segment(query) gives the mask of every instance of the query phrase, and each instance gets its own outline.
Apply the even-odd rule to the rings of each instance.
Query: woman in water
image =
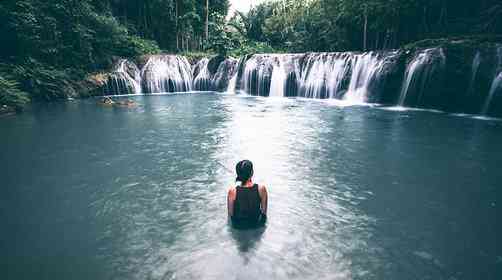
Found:
[[[265,186],[254,184],[252,180],[253,172],[253,165],[251,161],[247,160],[243,160],[236,164],[237,182],[237,186],[230,188],[228,192],[227,204],[228,206],[228,213],[233,225],[236,227],[255,227],[264,225],[266,219],[268,199],[267,190]]]

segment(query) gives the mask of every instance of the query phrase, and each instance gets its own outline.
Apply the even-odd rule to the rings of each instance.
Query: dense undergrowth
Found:
[[[109,67],[117,57],[130,57],[150,53],[156,53],[160,51],[156,42],[143,39],[136,35],[132,34],[112,16],[110,11],[88,0],[80,1],[47,1],[25,0],[23,1],[5,1],[0,3],[0,32],[3,42],[0,46],[0,104],[10,106],[20,110],[31,100],[41,100],[48,101],[76,95],[79,89],[79,83],[87,74]]]

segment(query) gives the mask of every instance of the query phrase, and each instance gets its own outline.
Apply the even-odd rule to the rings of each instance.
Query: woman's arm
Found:
[[[267,190],[265,186],[259,186],[259,193],[261,200],[261,208],[262,214],[266,216],[267,215],[268,201],[268,195]]]
[[[235,187],[231,187],[228,191],[227,200],[227,204],[229,218],[233,216],[234,205],[236,194],[236,192]]]

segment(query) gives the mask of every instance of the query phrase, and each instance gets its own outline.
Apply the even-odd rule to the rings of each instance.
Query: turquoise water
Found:
[[[0,118],[1,176],[3,194],[0,198],[0,216],[3,222],[0,243],[0,279],[475,279],[500,279],[502,260],[499,238],[502,232],[498,216],[501,212],[502,122],[420,111],[395,111],[369,107],[340,107],[328,102],[295,99],[255,98],[216,94],[188,94],[182,95],[133,97],[140,106],[132,109],[100,107],[92,100],[36,105],[28,113]],[[267,185],[270,199],[268,225],[261,230],[237,231],[227,226],[226,193],[235,176],[226,170],[245,157],[255,163],[255,181]]]

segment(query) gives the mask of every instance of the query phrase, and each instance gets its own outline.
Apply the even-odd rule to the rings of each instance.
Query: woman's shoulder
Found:
[[[258,191],[261,193],[266,193],[267,191],[267,189],[265,185],[257,185],[258,187]]]
[[[236,186],[230,186],[228,189],[228,195],[230,196],[235,195],[236,191]]]

